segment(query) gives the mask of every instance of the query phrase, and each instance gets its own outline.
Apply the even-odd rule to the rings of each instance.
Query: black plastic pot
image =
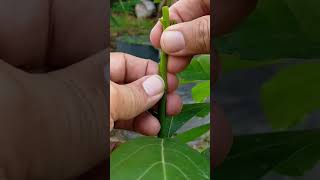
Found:
[[[152,46],[148,39],[148,36],[121,36],[116,39],[116,48],[117,52],[121,52],[133,55],[139,57],[147,59],[150,59],[156,62],[159,62],[159,51]]]

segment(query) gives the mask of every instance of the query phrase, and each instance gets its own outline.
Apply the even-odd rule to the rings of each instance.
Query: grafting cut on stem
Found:
[[[160,132],[158,136],[161,138],[165,138],[169,136],[169,130],[170,122],[166,120],[166,109],[167,89],[167,85],[168,87],[167,80],[167,68],[168,56],[165,52],[161,50],[160,53],[160,60],[159,69],[160,75],[163,79],[165,83],[165,92],[160,102],[159,111],[159,116],[161,127]],[[161,23],[163,28],[163,31],[170,26],[169,11],[169,10],[168,6],[164,6],[162,9],[162,17],[160,20]]]

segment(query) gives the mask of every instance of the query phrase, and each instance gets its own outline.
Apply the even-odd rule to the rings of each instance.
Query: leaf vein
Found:
[[[158,145],[160,144],[146,144],[148,145],[144,145],[139,148],[135,151],[128,155],[127,157],[120,161],[111,168],[111,172],[112,170],[113,169],[121,164],[135,154],[140,151],[144,148],[148,146]]]
[[[139,180],[145,176],[153,167],[162,162],[160,161],[158,161],[156,162],[151,165],[142,173],[140,177],[139,176],[137,180]]]
[[[174,150],[176,149],[166,148],[166,150],[175,152],[176,153],[180,154],[190,161],[201,173],[203,177],[206,177],[204,178],[209,179],[205,172],[203,171],[202,170],[198,165],[197,167],[197,164],[185,154],[179,151]]]
[[[166,180],[167,179],[165,163],[164,151],[164,147],[163,142],[164,144],[164,139],[162,139],[161,144],[161,155],[162,165],[164,180]]]
[[[177,169],[185,178],[185,179],[189,180],[188,176],[182,171],[179,167],[172,163],[167,163],[165,164],[170,165]]]

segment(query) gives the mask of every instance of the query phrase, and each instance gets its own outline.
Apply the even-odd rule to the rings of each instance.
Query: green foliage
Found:
[[[308,63],[306,64],[294,65],[282,70],[272,77],[272,79],[268,81],[263,85],[262,90],[262,102],[263,108],[273,128],[288,128],[293,126],[302,121],[306,118],[308,114],[320,109],[320,85],[319,81],[320,77],[320,63]]]
[[[240,70],[244,70],[249,69],[263,67],[263,66],[275,64],[283,62],[284,61],[278,60],[262,60],[260,61],[256,60],[252,60],[240,59],[240,56],[238,55],[222,54],[220,55],[219,56],[220,61],[221,59],[223,70],[222,68],[222,73],[225,74],[236,71]]]
[[[192,97],[194,101],[200,103],[200,102],[204,102],[210,95],[210,81],[208,80],[206,81],[204,81],[197,84],[192,88]]]
[[[117,14],[113,13],[112,16],[114,20],[112,20],[110,26],[111,36],[117,35],[115,36],[122,35],[146,35],[150,33],[150,29],[154,26],[155,20],[149,19],[138,19],[133,16],[122,14]]]
[[[110,178],[113,180],[128,180],[132,179],[149,180],[194,179],[200,180],[209,179],[210,175],[210,163],[203,155],[184,144],[173,139],[163,139],[152,137],[146,137],[142,138],[138,138],[121,145],[113,152],[111,157]]]
[[[255,59],[259,60],[264,59],[269,59],[269,60],[281,58],[316,58],[320,57],[320,23],[317,22],[320,18],[320,12],[318,8],[320,5],[320,1],[316,0],[308,0],[304,1],[298,0],[259,0],[256,9],[238,29],[234,32],[221,38],[217,38],[215,42],[215,47],[221,52],[230,52],[239,54],[242,59]]]
[[[112,7],[111,8],[113,13],[117,13],[132,14],[133,16],[134,12],[135,5],[139,3],[141,1],[139,0],[119,0],[116,2],[112,3]]]
[[[210,130],[210,124],[207,124],[197,127],[191,129],[182,133],[178,134],[175,138],[179,140],[184,143],[186,143],[194,140],[198,138]]]
[[[233,32],[222,37],[215,39],[215,48],[221,53],[219,57],[222,63],[222,73],[226,74],[238,70],[243,70],[286,62],[286,58],[316,59],[320,57],[320,23],[315,22],[320,18],[320,1],[316,0],[259,0],[255,11]],[[313,130],[246,135],[236,137],[230,154],[225,162],[215,170],[214,179],[259,180],[267,174],[272,171],[288,176],[301,176],[316,165],[320,158],[320,130]],[[320,98],[319,73],[320,63],[308,63],[304,64],[298,64],[282,69],[263,85],[261,91],[261,103],[268,120],[273,128],[285,129],[290,128],[302,122],[311,113],[320,108]]]
[[[192,118],[196,116],[204,116],[205,114],[207,115],[210,111],[210,104],[208,103],[197,103],[193,104],[184,104],[182,109],[181,113],[175,116],[167,116],[166,119],[167,117],[166,121],[170,123],[169,128],[165,129],[165,134],[167,134],[169,138],[170,137],[173,136],[176,131],[180,128],[187,122]]]
[[[208,159],[210,159],[210,155],[211,151],[210,152],[210,147],[207,148],[200,153],[203,155]]]
[[[119,26],[118,22],[117,21],[114,16],[111,15],[110,18],[110,24],[112,24],[114,26]]]
[[[201,80],[210,80],[210,55],[201,55],[193,58],[190,64],[184,71],[179,74],[179,78],[185,82],[193,82]]]
[[[226,179],[249,180],[257,180],[261,178],[271,171],[275,170],[280,173],[290,176],[294,176],[303,175],[308,170],[312,168],[320,159],[320,130],[310,130],[308,131],[283,132],[260,134],[240,136],[236,137],[231,151],[225,162],[215,170],[214,179]]]
[[[204,102],[210,95],[210,55],[198,55],[200,56],[195,56],[192,60],[189,66],[182,72],[178,74],[180,80],[180,84],[196,83],[194,87],[192,89],[192,97],[195,102]]]

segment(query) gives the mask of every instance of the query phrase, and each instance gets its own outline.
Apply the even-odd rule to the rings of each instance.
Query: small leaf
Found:
[[[197,138],[198,138],[210,130],[210,124],[206,124],[204,125],[190,129],[190,130],[183,132],[177,135],[175,138],[179,140],[183,143],[185,143],[195,140]]]
[[[204,113],[207,113],[210,108],[210,104],[208,103],[196,103],[194,104],[187,104],[183,105],[183,107],[181,113],[176,116],[167,116],[167,121],[170,121],[170,125],[168,129],[165,129],[166,132],[164,133],[168,134],[168,137],[170,137],[180,128],[188,121],[192,118],[199,115],[204,115]]]
[[[200,103],[200,102],[204,102],[210,95],[210,80],[206,80],[208,81],[201,82],[195,85],[192,89],[192,97],[194,101]]]
[[[200,117],[203,118],[207,116],[210,112],[210,105],[208,102],[208,105],[201,110],[196,114],[196,117]]]
[[[265,112],[267,117],[273,128],[288,128],[293,126],[303,121],[309,113],[311,113],[320,108],[320,82],[319,84],[320,76],[320,63],[306,63],[308,64],[293,65],[280,71],[262,86],[261,95],[261,101]]]
[[[320,158],[320,132],[317,128],[317,130],[282,132],[260,134],[246,135],[235,137],[234,143],[228,157],[223,164],[217,167],[214,174],[214,179],[226,179],[249,180],[259,180],[272,170],[276,170],[284,173],[287,175],[292,175],[297,174],[297,169],[299,174],[302,174],[313,167]]]
[[[184,80],[188,81],[203,80],[210,80],[210,55],[201,55],[193,58],[190,64],[183,72],[179,73],[179,77]]]
[[[202,180],[209,179],[210,173],[210,163],[203,155],[186,145],[178,141],[171,139],[163,139],[151,137],[145,137],[139,138],[127,142],[119,146],[111,155],[110,179],[115,180],[129,180],[133,179],[140,180],[166,180],[179,179]]]

